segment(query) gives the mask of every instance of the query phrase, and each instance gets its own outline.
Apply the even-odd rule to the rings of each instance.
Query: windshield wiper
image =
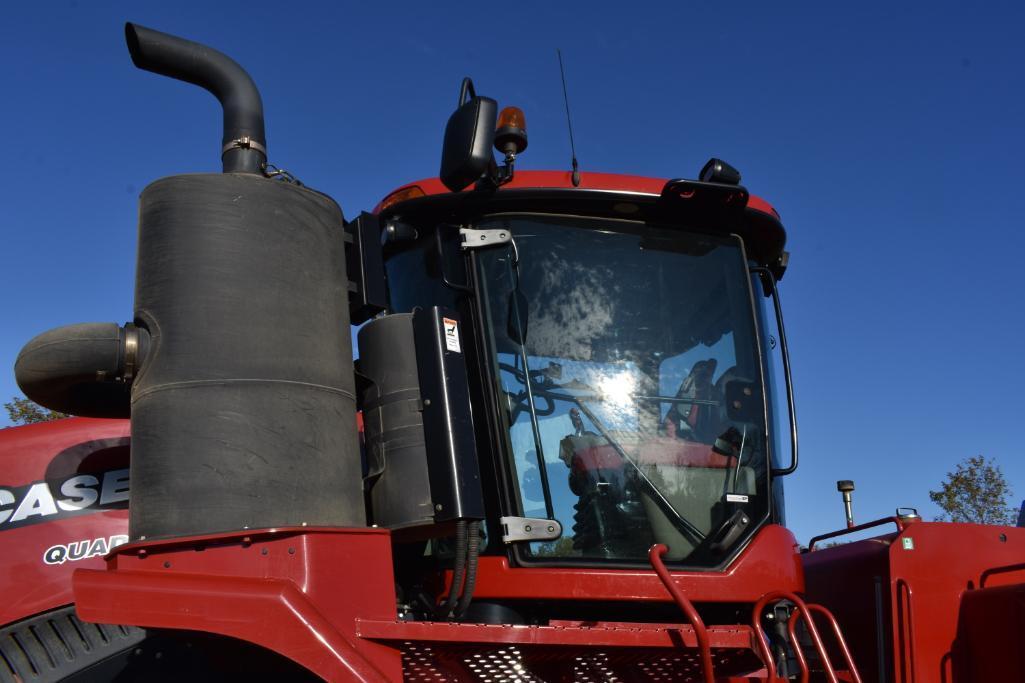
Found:
[[[501,364],[506,371],[510,371],[526,388],[526,396],[534,427],[537,413],[535,398],[544,398],[551,406],[554,401],[566,401],[574,404],[585,414],[601,435],[625,462],[629,464],[642,483],[645,490],[674,527],[698,545],[708,537],[695,525],[679,513],[661,491],[650,479],[640,466],[606,428],[599,418],[586,405],[584,401],[589,400],[602,401],[601,395],[595,392],[592,387],[575,379],[562,384],[555,384],[545,377],[545,370],[529,370],[524,361],[525,369]],[[677,403],[694,403],[718,405],[715,401],[700,399],[663,397],[659,396],[637,396],[643,400],[656,400]],[[550,497],[546,468],[539,467],[548,515],[552,518],[553,514],[548,508]],[[591,391],[590,395],[575,395],[552,390],[553,387],[564,390]],[[541,380],[536,387],[530,377],[531,373],[541,374]]]
[[[653,482],[648,477],[638,464],[626,451],[611,434],[593,412],[577,397],[564,394],[550,397],[572,401],[585,414],[601,435],[625,462],[629,463],[643,483],[645,488],[656,504],[678,531],[690,537],[699,544],[705,540],[705,534],[677,511]]]

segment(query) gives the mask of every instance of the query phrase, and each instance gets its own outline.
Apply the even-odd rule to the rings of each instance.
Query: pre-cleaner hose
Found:
[[[130,324],[123,327],[112,322],[74,324],[53,329],[36,336],[23,347],[15,363],[16,381],[27,397],[45,407],[68,414],[89,417],[128,418],[130,410],[130,385],[149,347],[149,333]]]

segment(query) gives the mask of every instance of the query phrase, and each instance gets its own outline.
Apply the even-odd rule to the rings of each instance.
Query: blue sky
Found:
[[[124,47],[122,23],[129,20],[214,45],[248,68],[265,96],[270,160],[338,199],[347,215],[369,208],[399,183],[437,173],[442,132],[463,75],[472,75],[480,92],[525,109],[531,137],[519,168],[566,168],[569,156],[555,47],[563,48],[582,170],[693,178],[709,156],[721,156],[743,172],[745,186],[778,207],[789,233],[792,261],[781,288],[793,362],[802,448],[802,468],[787,481],[790,525],[802,539],[843,522],[835,479],[855,479],[855,514],[862,521],[910,504],[933,516],[927,494],[959,460],[979,452],[1000,462],[1020,501],[1025,495],[1025,304],[1023,189],[1025,185],[1025,9],[1021,3],[848,3],[628,5],[520,3],[448,10],[436,3],[353,5],[338,3],[64,3],[11,4],[0,27],[0,142],[6,174],[0,188],[0,286],[6,307],[0,337],[0,398],[17,394],[11,369],[20,346],[38,332],[73,321],[127,321],[132,310],[137,195],[146,183],[168,174],[219,169],[220,120],[216,100],[200,90],[135,70]]]

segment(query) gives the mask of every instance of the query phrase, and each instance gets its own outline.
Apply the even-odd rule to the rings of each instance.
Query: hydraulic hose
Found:
[[[255,84],[247,72],[231,58],[207,46],[127,22],[125,26],[126,43],[133,62],[138,68],[194,84],[211,92],[221,103],[223,110],[222,163],[224,173],[262,174],[267,155],[262,99]]]
[[[448,595],[444,603],[437,609],[437,615],[441,618],[447,620],[451,619],[464,581],[466,568],[468,537],[468,523],[464,521],[458,521],[456,527],[456,542],[453,575]]]
[[[466,575],[462,593],[454,613],[455,619],[461,619],[466,612],[471,602],[474,590],[480,546],[480,521],[473,521],[468,524],[468,536],[466,570]]]

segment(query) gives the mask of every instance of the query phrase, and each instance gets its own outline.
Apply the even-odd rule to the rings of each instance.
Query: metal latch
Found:
[[[509,516],[504,516],[499,519],[503,529],[502,541],[507,544],[524,541],[548,541],[558,539],[562,533],[562,525],[556,520],[541,518],[532,518]]]
[[[481,230],[465,228],[460,228],[459,232],[462,238],[461,249],[473,249],[496,246],[512,242],[512,232],[506,229],[489,229]]]

